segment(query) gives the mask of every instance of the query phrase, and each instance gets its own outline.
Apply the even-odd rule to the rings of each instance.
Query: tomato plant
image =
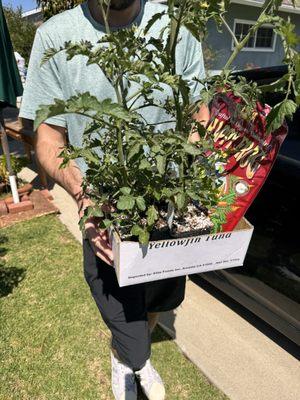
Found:
[[[83,146],[80,148],[68,145],[60,155],[64,158],[63,167],[72,159],[83,157],[88,167],[82,188],[91,198],[95,205],[87,210],[80,224],[92,215],[101,217],[100,227],[117,226],[128,235],[138,237],[141,243],[146,244],[164,209],[164,219],[172,210],[184,214],[189,204],[196,202],[209,209],[217,206],[219,199],[219,185],[217,163],[226,161],[226,154],[214,148],[213,138],[208,135],[204,127],[192,118],[202,104],[209,104],[217,91],[230,91],[243,99],[240,112],[245,116],[249,115],[264,90],[275,90],[285,93],[285,99],[274,107],[267,119],[269,130],[274,130],[282,125],[284,118],[292,116],[300,100],[300,59],[296,49],[299,40],[294,31],[294,26],[276,13],[283,1],[273,0],[265,1],[259,17],[246,36],[239,41],[227,23],[226,17],[229,1],[169,0],[162,12],[153,16],[143,30],[136,26],[111,32],[107,18],[108,0],[99,0],[99,6],[102,10],[106,28],[106,33],[95,46],[86,41],[75,43],[67,42],[61,49],[49,49],[43,59],[43,63],[61,51],[65,51],[69,60],[78,56],[87,56],[87,64],[96,64],[103,72],[115,91],[116,103],[109,98],[100,101],[88,92],[77,94],[65,101],[56,99],[54,104],[41,107],[37,114],[35,127],[49,117],[61,114],[75,113],[89,117],[91,122],[83,134]],[[227,29],[235,42],[234,50],[220,74],[200,81],[199,90],[200,101],[194,104],[190,99],[190,84],[176,70],[176,51],[182,29],[187,29],[198,42],[206,36],[207,25],[212,19],[220,29]],[[248,83],[241,78],[238,82],[231,74],[231,66],[237,56],[257,29],[265,23],[272,24],[282,40],[285,52],[284,62],[288,65],[288,73],[275,83],[260,88],[254,83]],[[163,108],[172,127],[157,129],[156,124],[150,124],[141,116],[140,110],[148,107]],[[159,102],[154,94],[167,85],[173,95]],[[163,30],[154,35],[148,33],[155,31],[155,24],[162,18],[168,18]],[[200,139],[194,143],[189,142],[190,134],[196,130]],[[103,153],[101,160],[95,151],[96,146],[101,148]],[[295,100],[290,99],[293,91]],[[132,94],[131,87],[137,88]],[[95,132],[102,132],[95,137]]]

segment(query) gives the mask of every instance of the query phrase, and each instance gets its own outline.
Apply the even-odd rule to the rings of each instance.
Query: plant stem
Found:
[[[289,95],[290,95],[292,83],[293,81],[293,76],[291,73],[289,76],[288,85],[287,92],[285,98],[285,100],[288,100]]]
[[[182,20],[186,6],[187,0],[183,0],[179,3],[178,7],[177,16],[174,15],[174,1],[169,0],[169,13],[171,20],[170,32],[169,43],[169,53],[171,68],[171,73],[174,77],[176,74],[176,50],[180,28],[182,24]],[[184,103],[182,106],[180,98],[181,93],[180,88],[176,89],[172,88],[173,94],[176,111],[176,130],[182,134],[183,134],[183,111]],[[179,170],[179,179],[181,186],[184,190],[185,185],[184,176],[184,159],[185,158],[181,157],[181,161],[178,166]]]
[[[175,18],[174,13],[174,3],[173,1],[170,7],[171,21],[170,42],[170,47],[171,71],[172,75],[176,75],[176,50],[178,38],[183,17],[186,4],[186,0],[183,0],[179,7],[178,14],[178,19]],[[182,107],[180,101],[180,90],[172,89],[173,93],[176,111],[177,119],[176,126],[176,130],[182,132],[182,124],[183,120],[182,111]]]
[[[109,34],[110,34],[110,29],[108,21],[108,18],[109,8],[111,0],[108,1],[107,7],[107,11],[105,12],[103,1],[104,0],[98,0],[98,4],[100,7],[104,21],[106,33]]]
[[[140,89],[138,90],[134,93],[128,97],[127,97],[126,101],[127,103],[135,97],[142,93],[143,89]]]
[[[226,72],[232,64],[235,59],[240,52],[246,45],[251,36],[266,22],[260,20],[266,15],[269,8],[274,2],[276,0],[269,0],[271,1],[266,1],[260,14],[257,20],[257,23],[254,25],[252,27],[242,41],[237,43],[234,50],[222,70],[222,75],[225,75]],[[233,33],[229,27],[228,27],[232,33]]]
[[[187,0],[182,0],[182,1],[178,7],[179,8],[177,13],[179,18],[175,18],[174,13],[174,1],[171,2],[170,9],[171,24],[170,35],[170,49],[169,47],[172,64],[173,72],[174,76],[176,72],[176,52],[177,42],[182,21],[186,5]]]
[[[123,72],[121,72],[118,79],[120,89],[121,93],[121,101],[124,108],[124,109],[128,111],[127,101],[126,98],[124,85],[123,80]]]
[[[169,0],[168,5],[168,9],[170,20],[170,32],[169,36],[167,49],[169,54],[168,54],[170,62],[171,69],[170,73],[174,76],[176,73],[176,48],[179,29],[178,28],[179,23],[176,19],[174,15],[174,0]],[[181,107],[179,101],[178,90],[172,89],[175,105],[177,118],[176,121],[176,130],[179,130],[181,123],[181,115],[180,111]],[[176,35],[177,32],[177,37]]]
[[[119,163],[121,164],[122,174],[124,180],[124,184],[128,186],[128,179],[126,167],[124,152],[123,147],[122,126],[120,123],[116,128],[117,130],[117,143],[118,153]],[[123,106],[123,99],[118,86],[117,82],[114,87],[117,98],[119,104]]]
[[[117,127],[117,143],[118,155],[119,161],[121,165],[122,174],[125,185],[128,185],[128,177],[126,167],[124,152],[123,147],[122,126],[120,123]],[[117,79],[112,83],[115,91],[118,103],[126,109],[128,109],[126,101],[125,96],[122,78],[122,74],[119,73]],[[107,5],[106,12],[105,12],[103,0],[98,0],[104,20],[107,35],[111,33],[108,21],[108,17],[110,2],[109,0]],[[108,45],[111,47],[111,44]]]
[[[223,16],[221,13],[220,18],[221,19],[223,24],[226,28],[230,34],[232,38],[234,41],[236,47],[239,46],[239,43],[234,33]]]
[[[142,94],[139,94],[128,108],[128,109],[132,111],[135,110],[139,109],[139,107],[137,107],[134,109],[132,108],[134,105],[138,100],[139,99],[142,97]]]
[[[118,152],[119,160],[122,166],[122,170],[123,168],[125,172],[125,160],[123,150],[123,146],[122,139],[123,141],[122,132],[122,127],[120,126],[118,126],[118,137],[117,135],[118,143]],[[127,175],[128,174],[124,175],[125,181],[127,181]]]
[[[118,155],[119,161],[121,165],[122,174],[125,186],[128,183],[128,179],[127,174],[124,154],[123,147],[122,126],[120,124],[117,128],[117,143]],[[106,13],[104,7],[103,0],[97,0],[100,7],[104,20],[106,32],[108,35],[111,33],[108,21],[108,17],[110,1],[108,3]],[[123,97],[121,93],[122,93],[122,87],[118,77],[114,82],[112,81],[113,86],[115,91],[118,103],[124,107]],[[119,82],[121,87],[119,91]],[[108,45],[111,47],[111,44]]]
[[[155,107],[160,108],[164,110],[166,109],[162,106],[158,104],[143,104],[145,105],[138,106],[132,109],[129,110],[133,112],[134,112],[140,109],[146,108],[149,107]]]
[[[171,123],[175,123],[177,121],[175,120],[170,120],[168,121],[164,121],[156,123],[148,123],[149,126],[153,126],[163,124]]]

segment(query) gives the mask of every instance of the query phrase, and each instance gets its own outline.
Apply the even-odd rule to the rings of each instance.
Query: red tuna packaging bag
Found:
[[[243,100],[230,93],[219,93],[214,98],[211,108],[211,119],[207,129],[208,133],[214,135],[215,148],[230,153],[227,162],[221,166],[220,172],[223,183],[221,190],[220,201],[216,209],[211,211],[211,217],[217,231],[232,231],[251,205],[267,178],[275,161],[281,145],[287,134],[287,128],[286,123],[274,132],[267,133],[266,124],[266,118],[272,108],[268,105],[262,106],[258,101],[251,117],[243,117],[242,109]]]

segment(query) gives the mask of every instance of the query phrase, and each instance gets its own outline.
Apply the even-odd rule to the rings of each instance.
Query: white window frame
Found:
[[[249,52],[275,52],[277,37],[277,33],[273,30],[274,37],[273,44],[272,48],[267,47],[263,48],[262,47],[258,48],[254,47],[252,48],[243,48],[242,51]],[[236,24],[240,23],[241,24],[252,24],[252,25],[256,23],[257,22],[252,20],[234,19],[233,33],[235,34],[236,26]],[[275,27],[271,24],[264,24],[260,27],[269,27],[273,28]],[[232,52],[235,48],[235,44],[233,38],[231,48]],[[257,32],[256,30],[254,40],[254,44],[256,41],[257,36]]]

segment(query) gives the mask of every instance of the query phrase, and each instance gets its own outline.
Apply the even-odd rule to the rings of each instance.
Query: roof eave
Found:
[[[32,10],[30,10],[26,12],[22,13],[22,16],[23,18],[26,17],[42,12],[42,8],[40,7]]]
[[[233,3],[252,6],[257,7],[262,7],[263,3],[259,1],[251,0],[232,0],[232,4]],[[297,14],[300,14],[300,7],[295,7],[287,5],[284,5],[279,8],[280,11],[285,12]]]

